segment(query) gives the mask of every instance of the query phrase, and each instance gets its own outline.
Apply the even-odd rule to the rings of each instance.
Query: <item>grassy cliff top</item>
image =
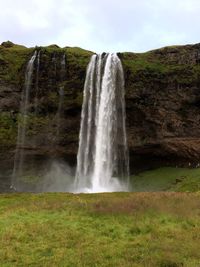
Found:
[[[169,73],[173,71],[177,72],[186,71],[190,65],[190,68],[194,68],[199,71],[199,65],[192,66],[200,61],[200,44],[195,44],[197,45],[171,46],[162,48],[142,53],[134,53],[130,52],[118,53],[124,66],[125,71],[129,70],[134,76],[139,71],[147,70],[152,76],[156,73]],[[33,53],[35,49],[47,55],[56,55],[61,53],[66,54],[69,63],[76,64],[83,68],[87,66],[89,59],[93,52],[77,47],[67,47],[61,48],[55,44],[43,47],[39,46],[29,48],[8,41],[2,43],[0,46],[0,80],[15,83],[13,84],[19,83],[21,73]]]
[[[4,42],[0,45],[0,82],[9,82],[15,85],[20,83],[21,77],[24,73],[24,70],[28,61],[35,50],[40,51],[47,56],[47,60],[51,58],[52,56],[60,54],[66,54],[69,63],[76,64],[85,69],[89,61],[90,56],[94,53],[77,47],[69,47],[61,48],[56,45],[51,45],[44,47],[39,46],[28,48],[24,46],[20,45],[8,41]]]

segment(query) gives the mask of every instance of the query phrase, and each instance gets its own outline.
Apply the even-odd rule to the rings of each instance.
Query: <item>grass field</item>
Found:
[[[145,191],[149,192],[156,191],[165,191],[188,192],[193,192],[200,191],[200,168],[178,168],[169,167],[165,167],[157,169],[146,171],[132,177],[131,178],[131,182],[133,191],[139,192],[143,192]]]
[[[0,199],[0,266],[4,267],[23,266],[67,266],[71,267],[80,266],[130,266],[175,267],[179,266],[192,267],[200,267],[200,193],[151,192],[153,193],[128,193],[82,194],[76,195],[64,193],[28,194],[1,194]]]

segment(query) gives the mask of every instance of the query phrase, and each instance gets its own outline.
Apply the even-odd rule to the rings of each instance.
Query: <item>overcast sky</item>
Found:
[[[67,46],[77,46],[97,52],[109,51],[108,52],[126,51],[141,52],[169,45],[196,43],[200,42],[200,0],[99,0],[0,0],[0,43],[7,40],[28,46],[56,44],[62,47]]]

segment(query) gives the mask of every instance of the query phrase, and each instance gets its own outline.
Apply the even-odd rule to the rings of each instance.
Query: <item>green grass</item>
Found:
[[[2,46],[0,46],[0,58],[2,62],[2,67],[0,67],[0,78],[5,81],[7,82],[11,82],[14,84],[18,84],[23,77],[21,75],[21,71],[24,67],[28,60],[28,59],[32,54],[34,49],[32,48],[27,49],[26,47],[18,45],[13,45],[12,47],[6,48]]]
[[[134,80],[134,86],[129,83],[129,87],[138,88],[143,88],[153,82],[163,82],[167,80],[171,82],[175,82],[181,85],[191,85],[191,83],[198,83],[200,73],[200,69],[198,64],[191,64],[191,62],[187,62],[187,54],[192,52],[191,47],[181,46],[173,46],[169,47],[165,47],[160,49],[154,50],[144,53],[131,53],[127,52],[119,54],[122,61],[125,73],[128,73],[130,79]],[[172,56],[168,55],[175,49],[176,51],[176,56]],[[185,58],[185,64],[182,63],[181,58]]]
[[[200,168],[195,168],[191,169],[187,168],[180,168],[164,167],[166,168],[161,168],[144,172],[137,175],[131,177],[131,181],[132,187],[134,191],[173,191],[184,192],[186,191],[191,192],[200,191]]]
[[[200,193],[135,193],[85,194],[76,195],[64,194],[19,194],[1,195],[0,200],[0,266],[4,267],[15,266],[98,266],[135,266],[170,267],[175,266],[196,267],[200,265],[200,241]]]
[[[9,46],[0,45],[0,79],[6,82],[9,82],[15,85],[17,85],[24,82],[24,69],[28,61],[33,53],[35,49],[41,50],[43,57],[46,56],[47,60],[50,60],[51,56],[55,54],[57,55],[65,53],[66,55],[67,64],[70,68],[75,66],[75,70],[81,70],[85,72],[86,67],[89,61],[91,56],[93,53],[89,51],[76,47],[71,47],[59,48],[58,46],[54,45],[43,47],[27,48],[23,46],[11,43]],[[9,41],[5,43],[10,43]]]

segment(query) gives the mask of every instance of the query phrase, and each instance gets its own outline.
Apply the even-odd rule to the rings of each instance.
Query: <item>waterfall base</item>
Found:
[[[113,192],[128,192],[129,190],[127,183],[124,183],[117,178],[115,177],[109,179],[109,183],[104,186],[85,187],[84,187],[76,189],[72,192],[77,193],[96,193]]]

